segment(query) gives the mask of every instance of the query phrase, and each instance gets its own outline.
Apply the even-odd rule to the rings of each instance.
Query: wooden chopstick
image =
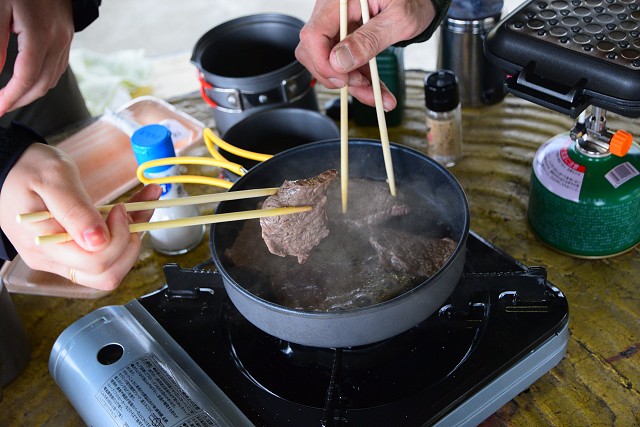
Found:
[[[236,191],[231,191],[172,199],[137,202],[124,203],[126,210],[130,212],[168,207],[201,204],[266,196],[273,195],[278,191],[278,187]],[[19,214],[17,216],[17,222],[22,223],[40,221],[52,218],[54,216],[48,211],[40,211],[38,212]],[[98,207],[96,208],[103,213],[109,212],[115,205],[111,204]]]
[[[384,110],[381,91],[381,87],[376,59],[375,57],[369,61],[372,87],[374,91],[375,104],[378,123],[379,127],[384,159],[387,177],[391,195],[396,197],[396,190],[394,174],[391,154],[385,115]],[[360,0],[363,25],[367,23],[370,17],[367,0]]]
[[[252,219],[305,212],[314,208],[311,206],[301,206],[297,207],[289,207],[253,210],[228,213],[207,215],[163,221],[137,223],[131,224],[129,228],[131,233],[162,229],[226,222]],[[36,245],[42,245],[54,243],[61,243],[71,241],[72,239],[69,233],[58,233],[56,234],[37,236],[35,240]]]
[[[341,184],[342,206],[342,212],[347,213],[348,197],[348,113],[348,83],[340,89],[340,111],[341,115],[340,122],[340,133],[341,141],[340,145],[341,161]],[[340,40],[346,39],[348,28],[348,15],[347,0],[340,0]]]

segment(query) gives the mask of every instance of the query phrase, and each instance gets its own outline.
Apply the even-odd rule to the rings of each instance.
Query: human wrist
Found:
[[[432,3],[435,10],[434,18],[427,28],[422,33],[411,39],[396,43],[395,46],[401,47],[405,47],[411,44],[423,42],[429,39],[443,21],[446,15],[452,0],[431,0]]]

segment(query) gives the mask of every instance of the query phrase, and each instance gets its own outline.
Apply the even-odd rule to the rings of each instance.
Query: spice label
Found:
[[[571,141],[566,135],[559,135],[542,145],[535,156],[533,164],[533,169],[536,176],[543,186],[551,192],[563,198],[571,201],[578,202],[584,178],[586,167],[575,162],[569,156],[568,151]]]
[[[455,120],[434,120],[427,118],[427,136],[428,154],[434,158],[457,158],[460,154],[460,148],[456,141],[458,141],[457,128]]]

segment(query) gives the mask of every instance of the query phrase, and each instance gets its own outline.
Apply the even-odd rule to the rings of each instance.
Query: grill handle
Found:
[[[584,95],[584,88],[588,80],[582,79],[573,87],[567,86],[544,78],[535,74],[535,62],[530,62],[518,74],[507,76],[504,86],[505,92],[509,93],[555,111],[568,115],[572,118],[577,118],[582,111],[584,111],[589,104],[589,98]]]

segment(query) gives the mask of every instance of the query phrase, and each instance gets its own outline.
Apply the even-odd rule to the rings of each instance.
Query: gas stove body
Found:
[[[435,314],[403,334],[375,344],[350,348],[315,348],[292,344],[263,333],[241,316],[229,301],[217,272],[166,266],[167,287],[121,306],[102,307],[79,320],[64,331],[54,345],[49,362],[50,373],[88,425],[136,425],[279,426],[320,425],[327,426],[392,425],[477,425],[558,363],[565,354],[568,338],[568,307],[563,293],[546,280],[546,270],[538,267],[525,267],[471,232],[469,238],[465,271],[450,300]]]

